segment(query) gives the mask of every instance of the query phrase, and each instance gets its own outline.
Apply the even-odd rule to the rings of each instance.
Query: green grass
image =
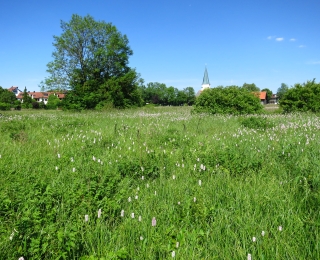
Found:
[[[26,259],[172,259],[173,250],[177,259],[246,259],[249,253],[253,259],[320,259],[320,238],[319,187],[320,183],[319,118],[311,114],[271,115],[245,117],[193,115],[188,107],[152,107],[122,111],[70,113],[61,111],[7,111],[0,115],[0,259],[17,259],[22,256]],[[150,225],[153,217],[157,220],[156,226]],[[260,127],[263,120],[268,122],[267,127]],[[100,208],[102,212],[100,219],[97,214]]]

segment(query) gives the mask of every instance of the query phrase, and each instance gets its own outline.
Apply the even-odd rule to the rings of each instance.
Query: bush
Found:
[[[293,88],[289,89],[284,95],[280,101],[280,106],[284,112],[304,112],[308,111],[313,112],[320,112],[320,83],[315,83],[315,80],[311,81],[307,81],[307,83],[299,84],[295,84]]]
[[[0,102],[0,110],[10,110],[11,106],[10,104],[6,103],[4,103]]]
[[[263,107],[260,103],[260,99],[250,92],[242,88],[235,86],[224,87],[220,87],[209,89],[204,90],[197,99],[195,105],[195,112],[203,113],[218,114],[232,114],[236,115],[262,113]]]
[[[241,124],[241,125],[248,128],[260,130],[262,129],[266,130],[265,129],[273,127],[274,125],[273,123],[269,122],[267,118],[260,117],[255,117],[253,116],[242,119]]]

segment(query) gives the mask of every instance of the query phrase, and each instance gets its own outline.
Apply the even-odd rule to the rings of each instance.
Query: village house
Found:
[[[61,100],[65,98],[66,93],[56,92],[40,92],[32,91],[34,92],[27,91],[28,95],[33,99],[38,102],[42,102],[45,104],[47,104],[49,96],[51,95],[55,95],[56,96]],[[19,88],[17,87],[12,87],[8,89],[8,90],[12,92],[16,95],[17,100],[21,101],[23,104],[23,91],[19,90]]]

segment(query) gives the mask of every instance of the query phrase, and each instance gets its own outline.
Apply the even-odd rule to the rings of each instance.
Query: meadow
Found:
[[[61,111],[9,111],[0,113],[0,259],[75,259],[90,260],[127,259],[320,259],[320,118],[314,114],[270,114],[255,116],[216,116],[193,114],[190,107],[156,107],[125,110],[74,113]]]

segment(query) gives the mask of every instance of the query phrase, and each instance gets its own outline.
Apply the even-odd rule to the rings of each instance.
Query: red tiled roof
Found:
[[[19,87],[17,87],[13,86],[8,89],[8,90],[12,92],[17,88]]]
[[[262,91],[261,93],[260,91],[260,100],[265,100],[266,98],[267,92],[266,91]]]

